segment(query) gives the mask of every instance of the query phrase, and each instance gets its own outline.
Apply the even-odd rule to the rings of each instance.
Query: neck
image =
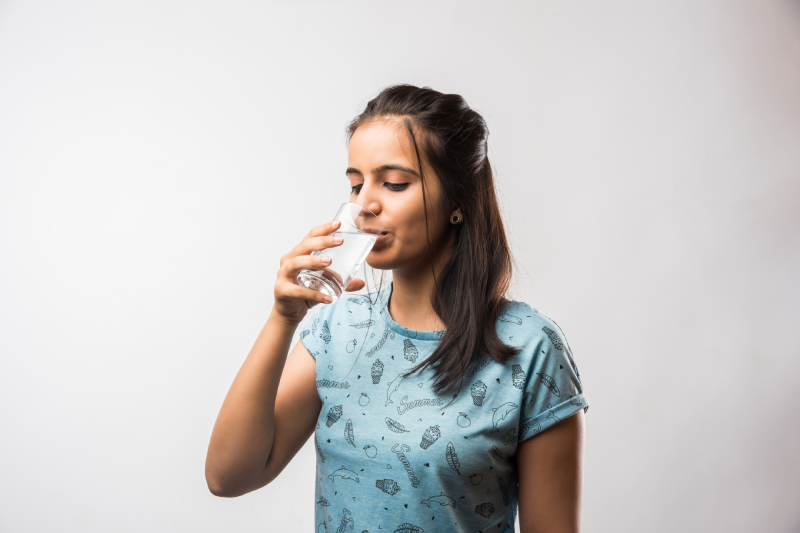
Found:
[[[406,269],[393,269],[393,289],[387,306],[392,319],[403,327],[419,331],[436,331],[445,329],[445,325],[435,311],[432,302],[435,286],[429,262],[426,257],[422,267],[413,271]],[[452,242],[449,242],[441,254],[434,258],[433,267],[438,279],[443,268],[452,253]]]

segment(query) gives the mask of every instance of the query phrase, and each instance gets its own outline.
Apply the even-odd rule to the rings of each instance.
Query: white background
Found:
[[[794,532],[800,530],[800,423],[800,279],[800,5],[795,1],[544,2],[376,1],[143,1],[129,2],[0,1],[0,532],[313,531],[315,453],[311,439],[273,484],[239,498],[217,498],[205,486],[204,464],[210,433],[226,392],[269,314],[279,258],[348,199],[344,127],[383,86],[404,82],[460,94],[486,119],[506,228],[519,266],[512,298],[529,303],[558,322],[570,342],[592,407],[587,414],[583,519],[585,532]]]

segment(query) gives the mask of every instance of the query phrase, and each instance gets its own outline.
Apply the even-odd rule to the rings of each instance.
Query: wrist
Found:
[[[268,322],[273,323],[282,328],[293,331],[296,330],[302,320],[297,321],[297,320],[290,319],[276,312],[273,308],[268,318]]]

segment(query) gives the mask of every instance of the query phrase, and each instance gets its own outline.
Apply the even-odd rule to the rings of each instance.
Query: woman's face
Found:
[[[424,268],[430,269],[430,263],[426,256],[428,247],[426,233],[422,186],[412,142],[403,122],[398,119],[383,119],[363,124],[356,129],[351,138],[349,146],[347,175],[352,189],[349,201],[363,206],[375,213],[382,224],[386,236],[377,242],[365,260],[373,268],[387,270],[404,270],[411,275]],[[438,178],[427,166],[423,166],[431,248],[436,263],[437,257],[446,252],[444,248],[447,235],[451,230],[447,215],[440,206],[441,189]]]

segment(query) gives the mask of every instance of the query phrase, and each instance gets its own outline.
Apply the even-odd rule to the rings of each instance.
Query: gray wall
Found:
[[[204,463],[210,432],[228,388],[268,315],[279,258],[346,200],[344,127],[383,86],[404,81],[462,95],[490,124],[490,150],[507,227],[519,266],[512,296],[556,319],[571,343],[592,407],[587,414],[583,521],[585,532],[652,531],[792,532],[799,529],[800,356],[800,3],[784,1],[437,2],[27,2],[6,0],[0,8],[0,532],[312,531],[315,453],[311,439],[274,484],[235,500],[213,497],[204,483]]]

